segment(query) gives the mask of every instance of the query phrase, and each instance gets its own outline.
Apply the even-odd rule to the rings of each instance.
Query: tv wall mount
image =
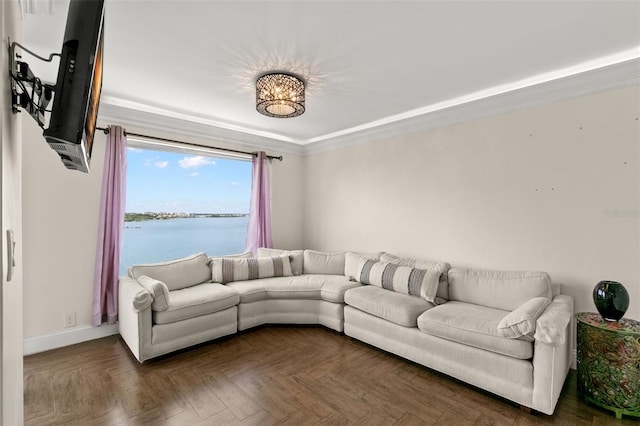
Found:
[[[52,111],[47,109],[55,91],[55,84],[50,84],[44,83],[36,76],[33,73],[27,62],[23,61],[21,55],[16,52],[16,47],[42,61],[51,63],[54,57],[61,57],[61,53],[51,53],[48,58],[43,57],[33,52],[17,42],[11,42],[9,39],[9,72],[11,79],[11,93],[12,111],[14,114],[20,112],[19,108],[26,110],[42,129],[45,129],[45,113]]]

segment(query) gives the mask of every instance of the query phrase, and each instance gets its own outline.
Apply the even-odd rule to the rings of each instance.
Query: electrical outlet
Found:
[[[69,312],[65,314],[65,319],[64,324],[65,328],[75,327],[76,325],[76,312]]]

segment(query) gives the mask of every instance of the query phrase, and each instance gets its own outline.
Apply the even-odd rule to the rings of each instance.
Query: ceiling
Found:
[[[270,1],[106,0],[104,73],[101,110],[143,111],[155,116],[177,119],[239,134],[304,145],[327,140],[562,77],[640,58],[640,1],[374,1]],[[255,77],[269,70],[290,71],[303,77],[307,83],[306,112],[300,117],[285,119],[265,117],[255,110]],[[40,3],[42,13],[23,15],[23,44],[42,55],[60,51],[69,0],[51,0]],[[54,82],[57,65],[28,61],[41,79]]]

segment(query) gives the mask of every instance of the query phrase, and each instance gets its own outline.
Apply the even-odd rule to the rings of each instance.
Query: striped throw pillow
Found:
[[[211,258],[212,281],[224,284],[235,281],[241,281],[272,277],[292,276],[292,274],[289,255],[280,255],[282,256],[270,257],[238,258]]]
[[[389,263],[385,263],[365,258],[361,258],[358,264],[356,279],[360,283],[373,285],[396,292],[420,297],[434,304],[438,304],[436,297],[441,270],[432,269],[421,269]]]

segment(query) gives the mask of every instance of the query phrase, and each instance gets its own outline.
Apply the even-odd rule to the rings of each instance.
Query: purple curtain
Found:
[[[271,223],[270,188],[268,164],[268,160],[265,152],[260,151],[253,159],[252,182],[252,190],[246,250],[256,253],[258,248],[263,247],[272,248]]]
[[[110,126],[106,147],[99,217],[98,239],[95,265],[92,324],[98,326],[105,322],[109,324],[115,324],[117,320],[117,303],[120,254],[123,234],[126,184],[126,137],[124,129],[118,126]]]

